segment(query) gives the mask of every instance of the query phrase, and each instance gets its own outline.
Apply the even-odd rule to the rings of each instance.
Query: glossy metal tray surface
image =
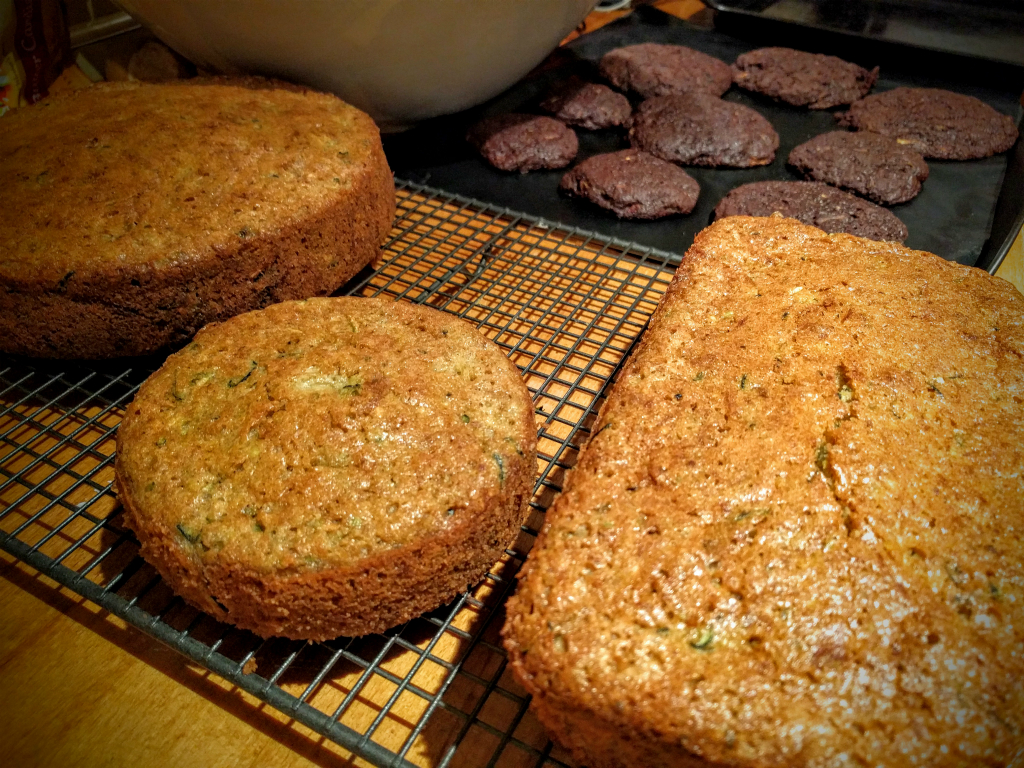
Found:
[[[874,39],[895,42],[914,47],[948,52],[1024,66],[1024,2],[1018,0],[706,0],[707,4],[719,11],[753,16]]]

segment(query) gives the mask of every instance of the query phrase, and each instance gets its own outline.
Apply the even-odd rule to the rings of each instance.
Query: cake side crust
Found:
[[[330,293],[377,257],[394,215],[394,187],[376,128],[369,117],[331,96],[245,80],[235,84],[144,86],[137,84],[103,86],[40,106],[0,129],[11,153],[3,171],[0,252],[0,280],[6,297],[0,312],[5,351],[48,357],[105,357],[146,353],[184,340],[205,324],[276,301]],[[63,140],[42,144],[34,138],[43,130]],[[304,133],[295,130],[297,122],[310,126]]]

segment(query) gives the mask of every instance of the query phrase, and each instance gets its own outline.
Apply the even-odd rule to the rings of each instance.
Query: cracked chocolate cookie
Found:
[[[621,218],[638,219],[654,219],[676,214],[686,214],[693,210],[700,192],[699,184],[682,169],[671,163],[639,150],[630,149],[592,156],[579,164],[562,178],[560,186],[562,190],[588,200],[601,207],[611,211]]]
[[[887,135],[914,149],[926,158],[961,160],[983,158],[1010,149],[1018,138],[1018,130],[1012,118],[999,112],[977,98],[941,89],[900,87],[883,93],[874,94],[852,104],[849,110],[837,116],[841,125]]]
[[[765,165],[773,161],[780,138],[767,119],[753,109],[702,93],[687,93],[678,95],[657,97],[644,101],[633,115],[629,135],[631,145],[663,159],[684,165],[742,167]]]
[[[555,118],[519,113],[507,113],[484,119],[469,129],[466,140],[476,148],[487,162],[501,170],[525,173],[533,170],[561,168],[567,166],[578,153],[578,140],[573,130]]]
[[[720,97],[732,84],[732,73],[728,64],[714,57],[684,46],[653,43],[642,43],[611,50],[603,56],[599,65],[601,74],[619,89],[636,93],[645,98],[696,91]]]
[[[858,194],[880,204],[896,204],[908,201],[917,195],[929,173],[928,165],[919,153],[889,137],[870,132],[835,131],[817,136],[793,149],[788,158],[788,163],[798,169],[809,179],[826,183]]]
[[[831,233],[842,232],[874,240],[903,242],[908,235],[907,228],[899,218],[886,209],[820,182],[800,182],[771,181],[746,184],[733,189],[715,207],[715,219],[738,215],[769,217],[776,212]]]
[[[732,67],[733,82],[744,89],[760,93],[796,106],[805,106],[811,109],[823,109],[851,103],[865,96],[877,80],[879,69],[869,70],[834,56],[811,53],[783,47],[767,47],[748,52],[738,57]]]
[[[631,115],[632,108],[627,98],[603,84],[587,82],[577,77],[557,87],[540,103],[540,108],[567,124],[590,130],[597,130],[623,125]]]

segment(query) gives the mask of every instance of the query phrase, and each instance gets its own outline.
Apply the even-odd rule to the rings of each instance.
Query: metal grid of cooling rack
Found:
[[[117,424],[137,388],[161,360],[157,358],[94,364],[51,363],[0,357],[0,547],[349,751],[379,766],[568,766],[569,757],[549,743],[527,708],[529,700],[507,670],[499,635],[504,602],[547,509],[588,433],[605,389],[641,332],[669,282],[677,256],[619,243],[418,185],[398,183],[398,214],[380,267],[359,276],[341,292],[357,295],[383,295],[432,306],[466,319],[503,348],[520,369],[533,395],[538,425],[539,473],[529,517],[516,543],[479,585],[445,606],[382,635],[316,644],[259,637],[216,621],[182,603],[140,557],[134,536],[124,528],[111,486]]]

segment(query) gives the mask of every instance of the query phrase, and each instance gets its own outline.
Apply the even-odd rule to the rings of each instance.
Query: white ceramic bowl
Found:
[[[200,66],[225,73],[251,73],[277,77],[331,92],[369,113],[387,131],[430,117],[457,111],[485,101],[520,79],[542,60],[590,11],[597,0],[119,0],[121,5],[171,47]]]

